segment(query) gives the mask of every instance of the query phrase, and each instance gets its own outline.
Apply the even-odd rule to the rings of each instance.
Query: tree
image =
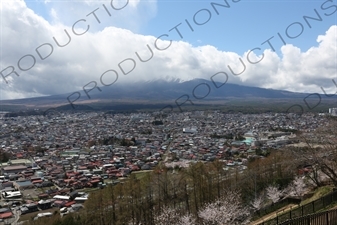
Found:
[[[261,193],[261,194],[255,197],[251,203],[251,205],[254,211],[257,211],[261,209],[263,205],[264,201],[264,194]]]
[[[43,154],[45,154],[43,153],[47,150],[46,149],[40,146],[36,146],[34,149],[36,153],[40,153],[39,152]]]
[[[10,158],[11,157],[9,153],[6,152],[2,149],[0,149],[0,162],[2,163],[3,162],[7,162]]]
[[[309,165],[311,168],[311,172],[307,173],[307,177],[318,187],[323,185],[323,181],[328,180],[332,183],[337,187],[337,132],[336,128],[337,124],[337,121],[330,119],[326,125],[318,129],[314,133],[302,134],[300,139],[307,146],[303,147],[292,147],[291,150],[294,158],[297,159],[296,162],[300,165]]]
[[[192,215],[188,214],[181,216],[178,210],[168,207],[164,207],[162,211],[159,215],[154,218],[154,221],[155,225],[193,225],[197,224],[196,220]]]
[[[281,192],[277,186],[275,186],[271,185],[266,188],[266,190],[267,198],[271,200],[274,204],[275,203],[279,201],[282,195],[282,190]]]
[[[158,215],[154,217],[154,221],[156,225],[164,225],[171,224],[173,225],[178,223],[180,217],[178,211],[169,207],[164,207],[159,215]]]
[[[285,189],[285,193],[290,196],[294,196],[299,197],[303,196],[308,190],[307,185],[305,183],[303,178],[298,176],[289,184],[289,186]]]
[[[214,202],[208,204],[204,207],[198,212],[198,216],[203,220],[204,224],[214,225],[241,224],[239,225],[246,224],[249,222],[250,209],[242,203],[241,196],[238,191],[228,191],[227,194]]]
[[[196,223],[196,221],[194,217],[193,217],[189,214],[182,216],[179,221],[177,225],[195,225]]]
[[[96,141],[94,140],[89,140],[87,144],[87,145],[89,148],[95,145],[96,145]]]

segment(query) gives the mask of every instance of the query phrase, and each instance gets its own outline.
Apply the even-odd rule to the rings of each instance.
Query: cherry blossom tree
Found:
[[[263,205],[265,197],[263,193],[261,193],[261,194],[257,196],[252,200],[251,205],[254,211],[257,211],[261,209]]]
[[[295,196],[300,197],[304,195],[308,190],[308,189],[307,185],[302,177],[297,176],[288,186],[285,191],[286,194],[290,196]]]
[[[154,218],[154,221],[156,225],[194,225],[196,224],[196,220],[195,219],[192,215],[188,214],[181,216],[178,211],[174,209],[169,207],[165,207],[159,215]]]
[[[195,218],[190,215],[185,215],[183,216],[182,216],[177,224],[178,225],[195,225],[196,223],[196,222]]]
[[[216,201],[218,202],[211,203],[207,205],[198,213],[199,217],[203,219],[205,222],[205,224],[215,225],[218,224],[224,220],[220,214],[220,201]]]
[[[267,196],[268,200],[269,199],[274,203],[278,202],[280,199],[282,195],[282,192],[283,191],[279,190],[278,186],[275,186],[271,185],[266,188]]]
[[[169,207],[165,207],[161,210],[163,211],[158,215],[154,217],[154,221],[156,225],[165,225],[169,224],[173,225],[178,223],[180,216],[177,211],[177,210],[174,209]]]
[[[198,212],[198,216],[202,219],[204,225],[223,225],[232,224],[230,225],[240,224],[240,225],[248,223],[249,221],[250,212],[249,207],[243,205],[240,194],[236,191],[230,191],[223,197],[212,203],[208,204],[202,209]]]

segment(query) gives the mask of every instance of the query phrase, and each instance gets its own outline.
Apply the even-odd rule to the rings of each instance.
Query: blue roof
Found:
[[[28,181],[16,181],[17,184],[21,187],[29,186],[33,185],[32,182],[27,180]]]

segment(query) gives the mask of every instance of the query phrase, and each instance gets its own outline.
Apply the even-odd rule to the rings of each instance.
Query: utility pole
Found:
[[[3,175],[3,167],[2,163],[3,159],[3,149],[0,149],[0,166],[1,164],[0,169],[1,169],[0,174]]]
[[[254,182],[255,196],[255,200],[257,197],[257,193],[256,180],[256,172],[254,172]]]

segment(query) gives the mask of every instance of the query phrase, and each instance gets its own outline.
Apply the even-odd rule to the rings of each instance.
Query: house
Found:
[[[13,188],[14,186],[13,187],[13,182],[4,182],[0,184],[0,189],[3,189],[1,190],[6,189],[7,190],[9,188]]]
[[[66,200],[55,200],[53,204],[54,206],[60,208],[65,207],[65,205],[70,201]]]
[[[38,213],[36,217],[33,219],[36,220],[43,217],[51,217],[53,214],[50,212],[47,212],[43,213]]]
[[[8,208],[0,208],[0,214],[8,212],[10,212],[12,211]]]
[[[14,185],[18,190],[22,190],[35,188],[34,184],[29,180],[23,180],[21,181],[16,181],[15,180]]]
[[[78,192],[76,191],[72,191],[74,192],[69,193],[70,199],[74,199],[79,196]]]
[[[38,206],[38,205],[34,203],[29,203],[31,204],[26,204],[21,206],[20,208],[21,214],[25,214],[33,212],[39,211]]]
[[[22,165],[15,165],[11,166],[7,166],[2,168],[2,170],[3,174],[16,174],[21,172],[27,170],[27,167]]]
[[[0,219],[5,219],[12,218],[13,217],[13,213],[10,211],[8,212],[0,213]]]
[[[57,200],[59,200],[68,201],[70,198],[70,196],[59,195],[55,195],[53,198]]]
[[[22,195],[20,191],[2,191],[2,194],[3,198],[7,199],[14,198],[20,198]]]
[[[65,202],[64,207],[69,207],[77,203],[74,201],[70,201],[66,203]]]
[[[50,199],[46,200],[40,200],[38,203],[38,208],[40,208],[42,210],[48,209],[52,207],[52,202],[53,204],[54,200]]]
[[[192,134],[197,133],[197,129],[193,127],[194,128],[183,128],[183,133],[188,133]]]
[[[74,199],[76,203],[83,203],[89,198],[85,197],[77,197]]]
[[[79,209],[83,208],[83,205],[81,204],[72,204],[71,207],[74,211],[78,211]]]

